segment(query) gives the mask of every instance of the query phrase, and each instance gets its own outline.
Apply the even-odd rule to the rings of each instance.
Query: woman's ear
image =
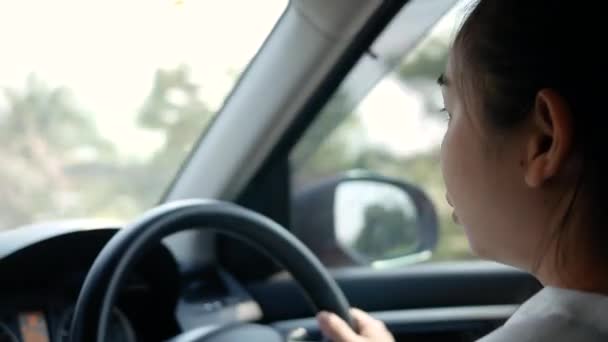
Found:
[[[573,137],[573,126],[572,113],[569,105],[561,95],[552,89],[543,89],[537,93],[534,106],[531,113],[531,133],[527,135],[525,170],[525,183],[531,187],[540,187],[547,181],[557,175],[566,162],[572,149]]]

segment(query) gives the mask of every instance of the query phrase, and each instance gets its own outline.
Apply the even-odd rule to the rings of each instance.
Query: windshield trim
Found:
[[[167,202],[178,181],[183,174],[186,168],[191,162],[194,155],[209,133],[214,127],[219,117],[223,114],[226,107],[231,101],[239,90],[243,81],[250,73],[252,67],[259,58],[260,54],[264,50],[272,36],[274,36],[276,31],[284,19],[285,14],[291,5],[291,1],[288,1],[284,9],[271,30],[264,40],[259,49],[258,49],[250,60],[241,74],[235,82],[232,88],[228,93],[222,102],[221,106],[200,135],[198,137],[195,142],[168,185],[165,188],[165,189],[156,204],[159,205]]]
[[[414,1],[399,10],[376,39],[360,58],[352,69],[343,78],[342,84],[331,91],[322,102],[316,104],[318,109],[301,115],[308,116],[307,120],[294,128],[290,138],[288,133],[283,143],[284,147],[278,148],[273,154],[282,156],[291,152],[313,124],[316,118],[321,114],[324,107],[335,95],[340,88],[347,88],[349,96],[345,101],[345,110],[353,110],[358,104],[371,90],[377,84],[388,74],[392,72],[400,63],[402,58],[415,50],[419,43],[425,39],[433,28],[443,17],[457,6],[460,0],[447,0],[442,2],[440,10],[435,11],[433,16],[426,16],[426,21],[420,22],[420,12],[429,11],[429,3],[422,1]],[[323,136],[328,136],[342,121],[336,120],[332,126],[327,126],[327,132],[323,132]],[[413,30],[411,21],[418,19],[417,31]],[[403,32],[415,32],[408,37],[404,37]],[[316,148],[309,148],[311,154]],[[321,145],[322,140],[316,142]],[[306,160],[304,156],[300,160]]]

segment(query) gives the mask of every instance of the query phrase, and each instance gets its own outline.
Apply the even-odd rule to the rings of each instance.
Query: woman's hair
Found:
[[[590,203],[589,214],[592,223],[596,223],[593,233],[598,243],[607,244],[608,227],[604,228],[599,222],[607,222],[608,205],[604,208],[603,199],[608,193],[606,178],[608,174],[608,131],[605,104],[608,94],[604,85],[607,81],[608,60],[604,45],[608,11],[603,8],[603,1],[587,0],[570,1],[560,0],[480,0],[464,22],[455,40],[453,48],[457,87],[462,92],[466,108],[475,108],[475,112],[481,113],[482,121],[499,132],[507,132],[525,120],[533,107],[537,93],[542,89],[552,89],[562,96],[568,104],[573,114],[572,120],[574,127],[574,152],[580,155],[583,165],[583,172],[571,203],[571,212],[579,186],[584,190],[585,204]],[[598,246],[599,250],[608,255],[606,246]],[[569,212],[560,229],[562,235]]]

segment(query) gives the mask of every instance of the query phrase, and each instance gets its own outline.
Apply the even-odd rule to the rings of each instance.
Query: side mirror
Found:
[[[368,173],[350,173],[343,176],[325,181],[303,189],[294,196],[292,211],[292,231],[329,266],[367,265],[378,268],[396,267],[426,260],[430,257],[438,239],[438,219],[433,205],[423,191],[416,186],[392,179]]]

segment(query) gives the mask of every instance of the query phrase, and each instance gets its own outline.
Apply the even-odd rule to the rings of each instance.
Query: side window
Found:
[[[376,267],[394,267],[420,262],[472,259],[463,230],[454,224],[451,218],[451,210],[445,199],[445,190],[441,174],[439,157],[440,145],[447,126],[447,118],[440,110],[443,106],[440,89],[435,81],[445,68],[449,44],[457,15],[454,11],[447,14],[414,49],[401,59],[394,70],[389,73],[352,107],[348,105],[350,94],[347,87],[342,86],[325,108],[290,155],[294,201],[292,213],[294,231],[330,267],[365,265]]]

